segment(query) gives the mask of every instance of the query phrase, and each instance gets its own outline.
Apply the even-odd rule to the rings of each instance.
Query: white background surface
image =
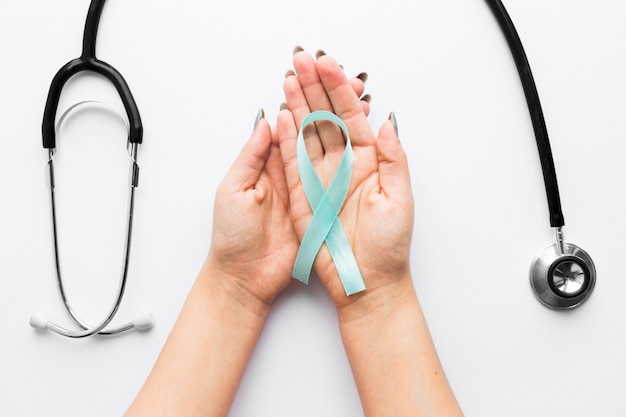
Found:
[[[367,90],[373,97],[370,121],[376,132],[391,110],[396,111],[401,137],[410,159],[416,205],[412,266],[416,286],[448,377],[467,416],[626,416],[623,394],[626,387],[626,283],[623,264],[626,229],[625,115],[626,111],[626,4],[617,1],[511,0],[505,2],[524,43],[539,90],[552,142],[566,222],[566,240],[581,246],[593,256],[599,276],[594,294],[582,308],[566,313],[549,311],[535,300],[527,279],[531,259],[552,241],[540,167],[523,93],[509,48],[484,0],[362,2],[357,0],[304,2],[273,0],[258,2],[107,1],[100,25],[97,54],[124,74],[140,107],[145,129],[128,288],[116,324],[149,311],[157,320],[154,330],[111,339],[71,340],[29,328],[28,318],[35,313],[69,326],[55,283],[48,200],[44,171],[47,154],[41,146],[41,118],[50,80],[63,64],[79,55],[88,0],[0,0],[0,194],[0,416],[121,416],[145,380],[173,324],[209,247],[213,197],[217,185],[251,131],[256,112],[262,107],[273,124],[282,98],[281,85],[296,44],[312,52],[321,48],[341,62],[349,76],[368,71]],[[105,113],[94,112],[72,119],[59,142],[58,180],[61,257],[70,299],[87,321],[96,322],[109,308],[119,277],[125,216],[127,167],[122,125]],[[315,277],[308,288],[295,282],[277,300],[232,408],[231,416],[359,416],[363,414],[337,329],[334,307]],[[60,109],[82,99],[99,99],[119,105],[111,88],[97,77],[83,76],[70,83]]]

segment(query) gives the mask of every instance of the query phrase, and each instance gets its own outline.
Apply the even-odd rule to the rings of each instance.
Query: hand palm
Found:
[[[235,278],[240,286],[260,300],[269,304],[276,295],[290,283],[291,269],[298,246],[298,241],[288,214],[288,195],[279,150],[276,143],[272,144],[269,126],[262,120],[263,126],[259,126],[218,189],[215,205],[212,245],[209,258],[212,264],[231,277]]]
[[[380,174],[386,161],[381,156],[381,144],[388,141],[376,139],[368,124],[362,107],[340,68],[333,60],[324,58],[315,63],[304,54],[293,58],[299,76],[285,81],[285,90],[288,106],[291,112],[280,113],[278,131],[289,189],[291,212],[297,234],[302,237],[312,217],[312,211],[301,183],[296,161],[295,148],[296,127],[309,112],[322,109],[334,111],[347,124],[353,146],[354,160],[351,183],[339,218],[366,283],[369,292],[388,283],[382,276],[389,277],[406,268],[412,228],[412,202],[410,189],[406,189],[406,181],[402,182],[403,192],[389,195],[382,188]],[[311,161],[323,184],[327,186],[333,176],[345,149],[345,143],[341,131],[329,122],[318,122],[313,132],[305,130],[305,140]],[[359,296],[347,298],[327,247],[324,244],[318,253],[314,266],[318,275],[339,307],[348,304]],[[385,135],[389,136],[390,127],[386,126]]]

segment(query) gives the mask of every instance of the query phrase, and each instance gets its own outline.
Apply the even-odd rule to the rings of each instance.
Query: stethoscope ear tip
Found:
[[[47,329],[49,321],[40,318],[33,315],[30,319],[30,326],[37,330],[45,331]]]
[[[152,328],[154,324],[153,316],[149,313],[144,316],[138,319],[133,322],[134,326],[137,330],[147,330]]]

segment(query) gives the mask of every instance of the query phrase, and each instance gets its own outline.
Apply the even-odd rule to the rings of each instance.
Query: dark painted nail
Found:
[[[362,99],[359,99],[368,103],[371,103],[372,98],[370,94],[367,94],[360,98]]]
[[[305,51],[304,50],[301,46],[297,46],[295,47],[294,47],[293,51],[293,55],[295,55],[299,52]]]
[[[265,118],[265,114],[263,109],[262,108],[258,111],[254,124],[254,127],[255,129],[261,119]]]
[[[361,80],[365,83],[368,79],[368,74],[366,72],[362,72],[355,77]]]
[[[394,112],[393,111],[389,114],[389,118],[388,118],[392,123],[393,124],[396,135],[397,137],[398,135],[398,129],[397,120]]]
[[[286,103],[281,103],[280,108],[281,112],[283,110],[288,110],[288,107]]]
[[[285,75],[285,78],[287,78],[291,76],[295,76],[297,74],[292,70],[291,69],[287,71]]]
[[[317,59],[321,58],[323,56],[327,54],[322,50],[318,50],[315,55]]]

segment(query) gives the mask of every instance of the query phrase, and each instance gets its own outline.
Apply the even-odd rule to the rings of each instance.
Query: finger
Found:
[[[366,117],[369,115],[370,111],[371,108],[369,103],[364,101],[361,101],[361,105],[364,113]]]
[[[324,110],[334,112],[334,110],[318,74],[315,61],[311,55],[302,51],[293,56],[293,63],[302,92],[307,104],[308,112],[303,112],[304,106],[294,110],[294,115],[297,125],[299,126],[308,113],[319,110]],[[338,126],[332,123],[315,123],[317,134],[325,153],[331,153],[336,151],[340,151],[345,147],[345,142]],[[322,51],[318,51],[316,56],[320,57],[326,54]],[[313,162],[316,155],[312,154],[311,158]],[[310,138],[307,135],[307,142]]]
[[[373,145],[375,141],[374,135],[367,121],[361,101],[352,88],[345,75],[335,60],[329,56],[326,55],[319,58],[316,63],[318,74],[328,96],[331,102],[335,113],[345,122],[348,128],[354,146],[364,146]]]
[[[297,152],[296,148],[298,135],[293,114],[287,110],[281,110],[278,115],[276,131],[287,184],[290,191],[296,188],[300,182],[300,177],[297,162]]]
[[[382,192],[390,199],[395,200],[404,199],[412,194],[407,157],[398,138],[393,121],[395,118],[392,113],[389,120],[384,123],[380,129],[376,144],[379,168],[379,181]]]
[[[293,65],[296,73],[296,77],[287,77],[284,87],[291,90],[285,92],[285,97],[287,101],[288,107],[293,113],[296,126],[300,126],[304,118],[311,112],[317,110],[330,110],[330,103],[317,74],[313,57],[308,53],[304,51],[300,51],[293,55]],[[313,96],[317,96],[317,100],[313,100]]]
[[[364,94],[365,90],[365,83],[368,78],[368,73],[362,72],[355,77],[349,80],[351,86],[357,96],[361,97],[361,106],[366,117],[369,116],[370,110],[371,94]]]
[[[355,78],[350,78],[350,85],[351,85],[354,92],[357,96],[361,97],[365,91],[365,82],[367,81],[368,77],[367,72],[363,72],[354,77]]]
[[[269,154],[264,169],[267,173],[273,189],[275,190],[277,194],[285,203],[286,208],[288,204],[288,190],[285,177],[283,163],[278,139],[277,126],[275,125],[271,130],[271,144]]]
[[[297,76],[288,76],[284,81],[283,86],[287,107],[292,112],[293,116],[294,122],[298,129],[301,125],[303,119],[311,112],[306,97]],[[324,149],[318,135],[316,130],[313,129],[307,136],[306,146],[310,157],[313,162],[322,159],[324,155]]]
[[[370,106],[371,96],[368,94],[363,96],[365,89],[365,83],[368,78],[368,73],[362,72],[355,77],[350,79],[349,82],[352,88],[357,96],[361,97],[361,105],[364,113],[367,118],[370,112]]]
[[[349,81],[354,91],[357,96],[362,96],[365,90],[365,83],[368,79],[368,75],[366,72],[362,72],[355,77],[350,79]],[[285,78],[292,76],[296,76],[295,70],[290,69],[285,72]]]
[[[271,143],[271,130],[269,125],[265,119],[259,119],[252,135],[241,151],[231,167],[223,183],[229,189],[235,191],[246,191],[255,187],[262,173],[270,151]]]
[[[365,90],[365,82],[366,82],[368,78],[368,74],[366,72],[362,72],[355,77],[350,79],[349,81],[352,88],[357,96],[362,96]]]
[[[371,101],[371,95],[367,94],[365,96],[361,97],[360,102],[361,106],[366,117],[369,115],[371,107],[370,105]]]

